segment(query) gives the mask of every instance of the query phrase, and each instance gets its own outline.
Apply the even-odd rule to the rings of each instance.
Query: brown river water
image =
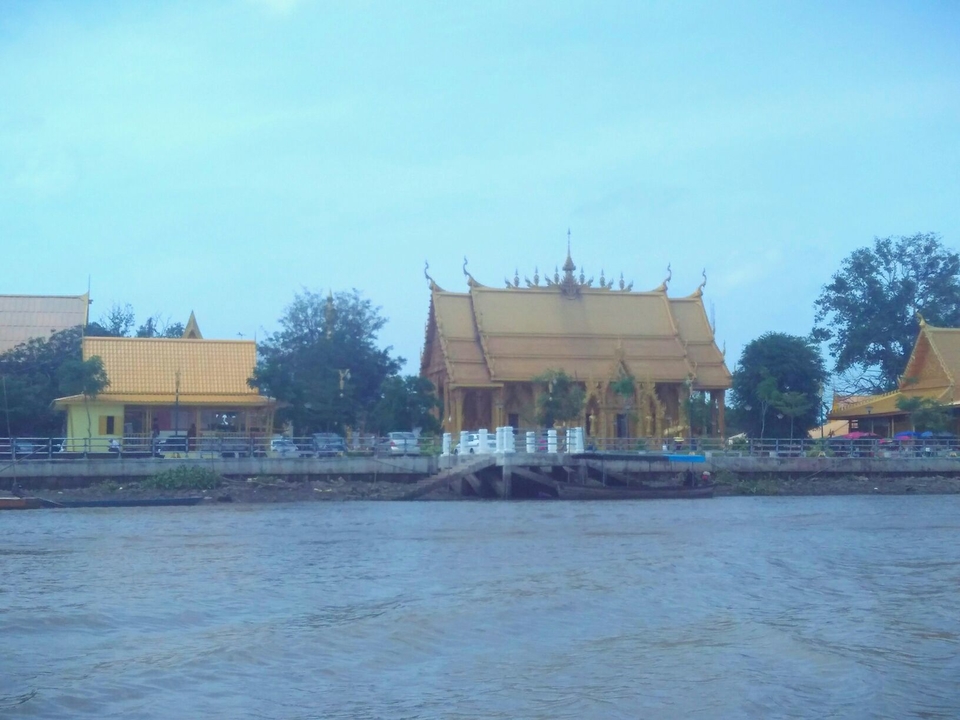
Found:
[[[960,496],[846,496],[842,497],[724,498],[702,501],[377,503],[371,502],[5,512],[0,515],[0,718],[960,718]]]

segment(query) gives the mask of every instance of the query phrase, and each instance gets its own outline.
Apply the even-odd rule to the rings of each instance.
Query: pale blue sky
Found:
[[[311,2],[307,0],[223,0],[219,2],[0,2],[0,293],[71,294],[83,292],[91,275],[94,319],[115,302],[133,304],[140,320],[156,311],[183,322],[192,308],[206,337],[264,336],[298,289],[359,289],[390,318],[381,338],[417,368],[428,304],[424,259],[441,287],[464,291],[463,254],[476,280],[497,287],[518,268],[522,277],[563,263],[569,226],[575,260],[592,276],[624,274],[639,289],[656,287],[672,262],[672,295],[692,292],[707,268],[706,303],[715,308],[718,342],[726,342],[731,369],[745,343],[769,329],[805,335],[812,323],[813,300],[847,253],[879,236],[938,230],[951,248],[960,245],[960,4],[953,2],[696,3],[586,2]]]

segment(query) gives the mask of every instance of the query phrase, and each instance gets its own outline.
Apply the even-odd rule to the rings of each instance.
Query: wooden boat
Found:
[[[0,497],[0,510],[11,510],[34,509],[49,507],[56,507],[57,503],[41,498],[33,497]]]
[[[714,484],[705,484],[694,487],[672,486],[651,487],[609,486],[588,486],[565,483],[556,483],[560,499],[583,500],[618,500],[641,499],[703,499],[712,498],[714,494]]]
[[[57,503],[55,507],[72,508],[105,508],[138,507],[181,506],[190,506],[199,504],[203,499],[202,495],[197,497],[167,498],[135,499],[112,499],[90,500],[64,500]]]
[[[52,508],[111,508],[134,507],[183,506],[196,505],[203,501],[203,497],[132,499],[71,500],[53,501],[36,497],[0,497],[0,510],[10,510]]]

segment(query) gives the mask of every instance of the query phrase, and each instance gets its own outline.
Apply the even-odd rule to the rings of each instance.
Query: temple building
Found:
[[[829,419],[849,421],[851,430],[869,432],[892,438],[897,432],[913,430],[909,415],[897,406],[901,398],[928,398],[947,407],[951,414],[949,432],[960,433],[960,388],[957,383],[960,373],[960,328],[943,328],[931,326],[919,315],[920,330],[904,372],[900,378],[897,390],[880,395],[851,397],[835,396]]]
[[[67,411],[67,439],[73,446],[91,438],[101,446],[113,439],[161,438],[175,434],[199,438],[272,435],[276,400],[261,395],[247,384],[256,364],[256,344],[252,340],[204,340],[192,312],[182,338],[85,337],[82,342],[82,356],[85,361],[97,355],[101,360],[110,385],[92,399],[79,394],[55,400],[56,407]]]
[[[54,333],[80,326],[84,326],[88,323],[89,298],[87,294],[74,296],[0,295],[0,354],[8,351],[19,345],[36,338],[48,339]]]
[[[721,436],[724,431],[724,396],[732,381],[703,304],[704,281],[692,294],[678,298],[667,295],[671,272],[658,288],[644,292],[634,291],[621,277],[618,284],[601,274],[598,283],[577,273],[569,248],[564,266],[542,282],[538,272],[521,284],[518,272],[504,287],[491,288],[476,281],[463,265],[468,291],[450,292],[439,287],[424,269],[430,290],[430,304],[420,374],[433,382],[443,403],[442,425],[445,432],[502,427],[535,428],[537,395],[549,390],[538,378],[548,371],[561,371],[582,385],[586,395],[582,415],[575,423],[593,437],[661,437],[691,434],[689,415],[695,397],[708,407],[709,417],[704,432]]]

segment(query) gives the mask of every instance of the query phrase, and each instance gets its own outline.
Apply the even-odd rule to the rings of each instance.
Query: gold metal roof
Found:
[[[960,373],[960,328],[942,328],[931,326],[920,317],[920,331],[897,390],[882,395],[866,396],[834,405],[829,417],[838,419],[882,415],[894,415],[904,413],[895,406],[900,397],[913,397],[930,398],[947,405],[960,405],[960,391],[956,380]]]
[[[212,404],[257,405],[271,402],[248,385],[247,381],[253,374],[256,361],[256,346],[254,341],[144,338],[114,338],[88,337],[83,339],[83,359],[100,356],[110,384],[98,397],[105,402],[158,404],[178,402],[185,404]],[[73,398],[61,398],[59,404],[68,404]]]
[[[86,325],[88,320],[89,298],[87,294],[75,296],[54,296],[0,295],[0,353],[5,352],[33,338],[48,338],[54,333],[78,326]]]
[[[427,274],[431,290],[431,308],[423,364],[434,362],[436,343],[441,347],[450,382],[462,386],[525,382],[549,369],[561,369],[582,379],[610,377],[621,362],[634,377],[657,382],[682,382],[692,375],[698,388],[721,389],[730,387],[731,379],[722,354],[717,347],[702,302],[702,286],[687,298],[669,298],[666,293],[668,278],[652,292],[634,292],[621,278],[618,290],[602,274],[597,287],[581,273],[578,280],[569,252],[561,275],[559,270],[541,286],[538,272],[521,288],[518,272],[505,288],[490,288],[479,283],[464,269],[469,288],[467,293],[444,292]]]

